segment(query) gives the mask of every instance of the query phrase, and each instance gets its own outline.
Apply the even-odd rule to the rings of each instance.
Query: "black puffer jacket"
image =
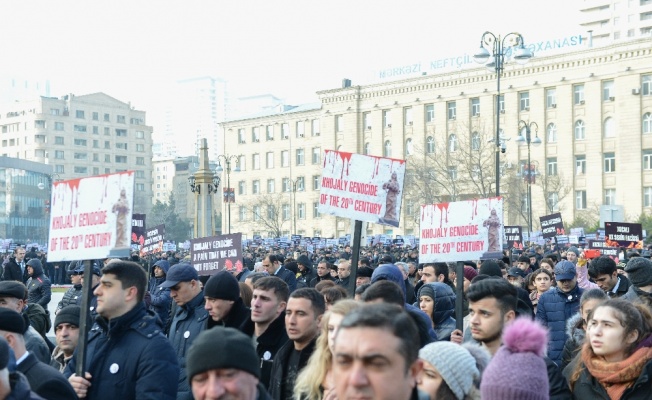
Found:
[[[81,299],[82,293],[82,284],[77,284],[67,290],[64,294],[62,300],[58,303],[57,307],[56,312],[69,305],[78,305],[78,299]]]
[[[28,303],[35,303],[40,305],[46,309],[51,299],[51,283],[47,276],[43,272],[41,262],[35,259],[29,267],[32,268],[33,272],[26,285],[28,289]]]

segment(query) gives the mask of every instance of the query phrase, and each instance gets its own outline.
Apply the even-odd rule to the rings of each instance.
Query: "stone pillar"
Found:
[[[213,193],[209,193],[209,187],[212,188],[214,173],[209,169],[208,147],[206,138],[202,138],[200,143],[199,168],[194,174],[196,187],[200,189],[195,191],[195,200],[196,204],[194,222],[194,238],[213,236],[215,226],[213,206]]]

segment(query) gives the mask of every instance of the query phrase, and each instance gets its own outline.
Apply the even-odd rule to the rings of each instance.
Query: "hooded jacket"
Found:
[[[417,298],[421,298],[421,296],[431,296],[434,292],[433,303],[434,301],[433,313],[430,317],[434,325],[434,329],[438,339],[446,341],[450,340],[451,333],[456,329],[456,321],[453,317],[455,312],[455,307],[456,295],[447,284],[438,282],[424,284],[420,289]]]
[[[32,262],[30,266],[33,270],[31,277],[27,280],[28,296],[28,303],[37,303],[46,309],[51,299],[51,284],[49,279],[44,275],[42,266],[40,262]]]
[[[558,365],[561,364],[563,348],[567,339],[566,328],[566,321],[579,311],[580,300],[583,290],[577,286],[568,293],[564,293],[558,288],[553,288],[540,296],[537,308],[536,319],[549,329],[548,357]]]
[[[172,299],[170,295],[170,289],[162,287],[162,283],[166,280],[166,276],[170,266],[169,262],[165,260],[159,260],[154,265],[159,267],[165,272],[164,276],[159,278],[155,277],[151,278],[149,290],[150,294],[150,309],[158,315],[165,327],[169,318]]]
[[[566,326],[566,333],[568,337],[564,346],[560,368],[562,370],[571,363],[571,362],[581,349],[585,336],[585,332],[582,326],[583,324],[581,313],[577,313],[568,320]]]

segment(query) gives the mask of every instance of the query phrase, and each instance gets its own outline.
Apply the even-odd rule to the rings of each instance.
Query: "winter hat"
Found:
[[[19,334],[24,334],[29,326],[26,320],[26,315],[24,316],[13,310],[6,308],[0,307],[0,330],[11,332]]]
[[[225,271],[220,271],[209,278],[204,287],[204,296],[211,298],[235,301],[240,297],[240,291],[237,279],[229,272]]]
[[[371,278],[373,273],[373,269],[369,267],[361,267],[357,269],[357,273],[356,276],[359,277],[367,277]]]
[[[569,252],[575,253],[574,254],[579,257],[580,252],[579,251],[577,248],[578,247],[573,246],[571,247],[567,250],[567,254]]]
[[[37,268],[41,270],[42,272],[42,264],[40,260],[36,258],[32,258],[27,262],[27,266],[30,266],[34,268],[36,272],[36,270]]]
[[[629,260],[624,270],[626,272],[629,279],[634,286],[639,287],[646,286],[652,284],[652,262],[648,259],[641,257],[634,257]]]
[[[424,284],[418,291],[418,295],[417,302],[423,296],[427,296],[434,300],[435,300],[435,293],[434,289],[431,284]]]
[[[486,260],[482,262],[480,267],[479,274],[489,275],[490,276],[494,276],[502,278],[503,277],[501,269],[497,262],[494,260]]]
[[[309,258],[305,255],[300,255],[297,260],[297,264],[299,265],[303,265],[305,267],[310,268],[312,265],[312,263]]]
[[[546,364],[543,358],[546,354],[547,330],[538,323],[527,318],[519,318],[506,328],[503,335],[503,345],[494,356],[484,372],[480,387],[482,400],[540,400],[549,399],[549,384]]]
[[[80,323],[80,306],[76,305],[68,305],[60,310],[57,314],[55,318],[54,325],[55,331],[59,324],[66,323],[79,327]]]
[[[217,326],[207,330],[203,331],[196,337],[188,351],[186,359],[187,374],[189,381],[197,374],[213,369],[235,369],[245,371],[260,379],[260,359],[257,354],[250,337],[233,328]]]
[[[458,399],[461,400],[469,393],[473,386],[474,380],[480,379],[480,373],[476,365],[476,361],[469,351],[460,345],[446,341],[439,341],[428,344],[419,351],[419,358],[426,361],[436,368],[439,373],[448,386]]]
[[[22,282],[14,281],[0,281],[0,297],[10,297],[22,300],[27,298],[27,291],[26,287]]]
[[[472,355],[475,360],[476,366],[479,372],[479,375],[477,379],[474,379],[474,385],[479,389],[482,376],[491,359],[490,353],[484,348],[477,344],[469,343],[465,343],[461,345]]]
[[[464,277],[470,281],[472,281],[478,274],[478,272],[473,268],[469,266],[464,266],[464,271],[463,273]]]

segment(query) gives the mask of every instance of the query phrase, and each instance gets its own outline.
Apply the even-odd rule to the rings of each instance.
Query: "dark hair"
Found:
[[[365,292],[371,285],[370,283],[366,283],[356,287],[355,292],[355,293],[353,294],[362,296]]]
[[[126,289],[132,287],[136,287],[137,291],[137,301],[142,303],[147,285],[147,273],[139,264],[129,261],[116,260],[116,261],[111,262],[102,268],[102,273],[115,275],[116,279],[121,282],[122,289]]]
[[[247,307],[251,307],[251,303],[253,295],[253,291],[252,290],[248,285],[243,282],[239,282],[240,296],[243,302],[246,306]]]
[[[552,269],[554,269],[555,263],[551,258],[547,257],[545,258],[544,258],[539,262],[539,266],[544,263],[546,263],[551,266]]]
[[[438,277],[443,274],[444,278],[443,282],[448,284],[450,283],[449,276],[449,268],[447,263],[441,262],[438,262],[434,263],[435,276]]]
[[[541,268],[540,268],[529,274],[532,275],[532,281],[533,283],[536,276],[542,273],[546,274],[550,279],[552,282],[553,277],[551,272],[545,269]]]
[[[617,271],[616,264],[614,260],[607,256],[599,256],[590,262],[588,269],[588,273],[590,277],[594,279],[601,275],[605,274],[610,275]]]
[[[301,288],[294,291],[290,294],[290,298],[300,298],[309,300],[311,302],[311,306],[315,314],[315,317],[324,314],[326,308],[324,296],[319,292],[313,288]]]
[[[330,262],[325,259],[321,259],[317,264],[325,264],[327,269],[331,269],[332,265]]]
[[[249,279],[252,285],[256,285],[255,284],[258,280],[263,278],[265,277],[269,277],[269,275],[267,273],[263,272],[251,272],[245,279],[245,280]]]
[[[284,267],[291,272],[296,275],[298,272],[298,263],[295,261],[290,261],[286,263],[285,262]]]
[[[335,285],[324,289],[320,291],[326,302],[332,305],[333,304],[342,299],[348,298],[348,291],[340,285]]]
[[[324,290],[331,287],[336,286],[335,282],[331,280],[322,280],[315,285],[315,289],[318,291],[323,293]]]
[[[279,278],[275,276],[268,276],[257,280],[253,285],[254,289],[267,290],[273,290],[275,295],[279,301],[287,302],[289,298],[290,293],[289,288],[286,282]]]
[[[457,400],[458,398],[456,394],[451,390],[446,381],[442,379],[442,380],[435,394],[434,398],[438,400]]]
[[[412,317],[398,306],[391,304],[380,303],[378,304],[369,304],[352,311],[344,317],[341,323],[337,335],[339,336],[343,329],[360,328],[379,328],[392,334],[400,340],[400,344],[398,350],[406,362],[405,369],[406,373],[411,365],[417,360],[419,347],[420,343],[418,329]]]
[[[382,280],[374,283],[363,293],[362,298],[363,302],[370,302],[379,299],[386,303],[393,304],[404,307],[405,299],[402,288],[396,283],[388,280]]]
[[[485,279],[471,284],[467,292],[467,297],[469,301],[476,302],[486,298],[495,298],[498,303],[503,315],[510,311],[516,311],[517,307],[517,288],[503,279]]]
[[[595,288],[584,291],[580,298],[580,310],[586,302],[592,300],[605,300],[609,299],[608,295],[602,290],[598,288]]]

